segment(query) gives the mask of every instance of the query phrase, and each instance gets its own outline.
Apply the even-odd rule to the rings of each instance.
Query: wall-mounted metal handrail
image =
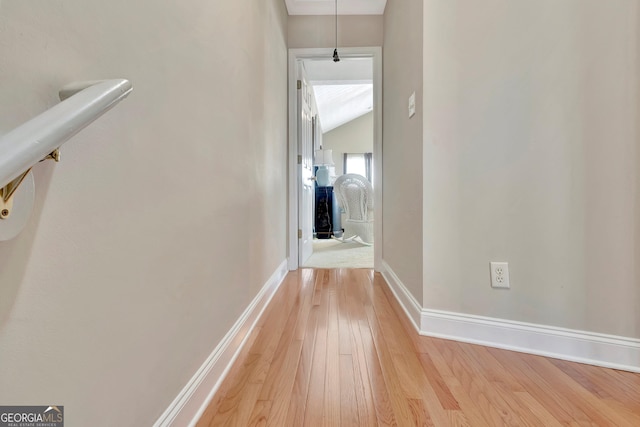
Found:
[[[17,181],[33,166],[56,151],[62,144],[114,106],[131,92],[132,86],[128,80],[120,79],[76,83],[66,86],[59,91],[61,102],[6,134],[0,137],[0,189],[4,189]]]

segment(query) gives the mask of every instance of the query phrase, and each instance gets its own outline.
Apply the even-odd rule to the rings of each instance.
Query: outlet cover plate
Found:
[[[507,262],[490,262],[490,269],[491,285],[493,288],[510,289],[509,271]]]

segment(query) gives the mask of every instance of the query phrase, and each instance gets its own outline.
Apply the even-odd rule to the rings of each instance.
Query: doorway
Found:
[[[300,103],[299,84],[300,68],[304,69],[305,62],[311,70],[311,81],[317,84],[324,83],[322,91],[331,93],[331,82],[321,82],[318,78],[318,71],[336,64],[330,62],[332,49],[290,49],[289,54],[289,204],[288,214],[289,232],[288,247],[289,269],[294,270],[301,266],[302,253],[307,254],[302,245],[309,239],[302,239],[305,215],[299,215],[309,208],[302,206],[308,198],[300,189],[308,187],[305,181],[309,178],[303,175],[300,165],[308,163],[300,157],[308,156],[309,150],[300,145],[307,139],[301,132],[306,127],[298,119]],[[364,64],[368,64],[370,71],[358,78],[358,66],[350,67],[352,74],[342,77],[353,85],[356,93],[366,91],[367,82],[371,88],[370,118],[373,122],[372,128],[372,167],[367,176],[374,189],[374,205],[375,219],[373,223],[373,266],[376,271],[381,269],[382,227],[382,113],[381,109],[382,83],[382,52],[379,48],[349,48],[339,49],[343,64],[359,65],[361,70]],[[366,159],[367,152],[347,152],[354,149],[347,149],[343,151],[335,150],[339,157],[332,159],[331,172],[334,177],[345,172],[343,168],[358,167],[360,158]],[[349,115],[363,116],[362,111],[355,111],[359,108],[353,104],[337,117],[325,118],[325,126],[330,130],[341,125],[340,121],[350,120]],[[319,136],[313,131],[313,149],[318,151],[322,144],[322,132]],[[323,246],[331,245],[331,241],[324,240]],[[347,249],[348,244],[340,248]]]

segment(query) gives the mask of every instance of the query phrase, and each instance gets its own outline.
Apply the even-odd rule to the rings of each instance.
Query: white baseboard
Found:
[[[287,273],[287,262],[285,259],[265,284],[258,294],[229,331],[199,369],[153,426],[158,427],[181,426],[194,426],[202,415],[236,359],[250,334],[264,310],[268,305]]]
[[[420,335],[449,339],[566,360],[634,372],[640,372],[640,340],[631,338],[580,331],[556,327],[443,311],[422,309]]]
[[[414,324],[421,335],[453,340],[549,357],[610,368],[640,373],[640,339],[630,338],[514,321],[459,313],[422,308],[389,266],[383,261],[384,270],[383,275],[389,287],[409,318]]]
[[[416,331],[420,332],[419,324],[420,325],[422,306],[408,290],[388,264],[382,259],[382,268],[381,273],[393,294],[409,319],[415,327]]]

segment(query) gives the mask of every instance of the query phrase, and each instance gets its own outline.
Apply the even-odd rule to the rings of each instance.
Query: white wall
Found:
[[[288,48],[305,48],[334,47],[336,42],[335,27],[335,16],[309,16],[293,15],[288,17]],[[338,17],[338,46],[343,47],[360,47],[381,46],[383,42],[383,15],[345,15]],[[333,50],[327,54],[331,55]]]
[[[323,134],[323,149],[333,149],[333,158],[335,165],[335,170],[336,176],[343,175],[343,161],[344,153],[358,153],[373,152],[373,112],[369,112],[329,132]]]
[[[122,77],[132,80],[135,90],[124,102],[63,146],[61,164],[49,162],[35,166],[37,208],[26,231],[13,241],[0,243],[0,404],[64,404],[69,426],[151,425],[193,375],[285,257],[286,241],[287,14],[282,0],[238,0],[231,2],[188,0],[183,2],[71,0],[6,1],[0,2],[0,132],[5,132],[57,102],[57,89],[76,80]]]
[[[384,211],[383,226],[383,258],[417,301],[422,301],[422,117],[422,27],[422,2],[395,0],[388,0],[384,16],[383,135],[383,207]],[[407,108],[408,98],[414,90],[416,94],[417,114],[410,120]]]
[[[640,337],[640,242],[638,92],[639,17],[637,0],[561,0],[473,1],[425,0],[424,29],[424,307],[433,308],[631,337]],[[489,261],[509,261],[512,290],[499,292],[489,287]]]

